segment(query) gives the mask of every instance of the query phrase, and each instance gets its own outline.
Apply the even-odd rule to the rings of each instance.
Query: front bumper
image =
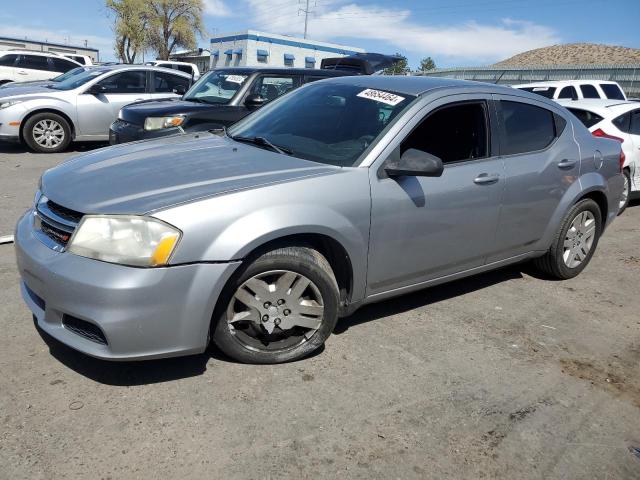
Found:
[[[40,328],[64,344],[91,356],[109,360],[141,360],[201,353],[206,349],[211,318],[215,304],[224,285],[240,262],[191,264],[161,268],[134,268],[102,262],[50,249],[34,236],[32,211],[28,211],[18,222],[15,238],[15,247],[23,297],[35,317]],[[103,333],[107,343],[102,344],[75,333],[65,322],[69,315],[98,327]]]
[[[178,127],[169,128],[149,131],[140,126],[121,120],[117,120],[111,124],[109,132],[109,141],[111,145],[124,143],[141,140],[158,138],[185,133]]]
[[[24,105],[20,103],[7,108],[5,108],[0,110],[0,141],[13,143],[20,142],[20,127],[25,116],[26,112]]]

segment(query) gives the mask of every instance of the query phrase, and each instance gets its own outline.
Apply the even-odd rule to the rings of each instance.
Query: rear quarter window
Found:
[[[603,120],[603,117],[593,112],[581,109],[572,108],[567,109],[580,120],[585,126],[585,127],[589,128]]]
[[[624,94],[623,93],[618,85],[612,84],[599,84],[608,99],[625,100]]]
[[[501,155],[511,155],[537,151],[544,149],[550,145],[556,137],[556,124],[553,112],[544,108],[525,103],[501,100],[500,105],[501,118],[500,125]]]

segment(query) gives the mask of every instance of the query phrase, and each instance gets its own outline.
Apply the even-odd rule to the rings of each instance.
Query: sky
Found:
[[[308,38],[364,48],[368,51],[403,54],[408,57],[410,67],[417,68],[422,57],[431,56],[439,67],[488,65],[526,50],[562,43],[589,42],[640,48],[640,0],[528,0],[309,0],[309,17]],[[114,60],[112,23],[102,0],[26,0],[14,1],[4,0],[0,9],[0,35],[82,45],[86,40],[89,46],[99,49],[101,60]],[[210,35],[252,29],[281,34],[301,36],[304,28],[304,15],[299,12],[307,0],[203,0],[205,7],[204,23],[208,34],[199,41],[200,47],[208,47]]]

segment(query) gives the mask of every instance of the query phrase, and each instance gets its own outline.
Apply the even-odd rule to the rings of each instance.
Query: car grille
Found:
[[[102,330],[94,324],[70,315],[64,314],[62,322],[64,327],[68,330],[93,342],[104,345],[108,345],[107,340]]]
[[[68,243],[83,215],[83,214],[72,210],[58,204],[42,196],[36,207],[36,220],[35,225],[36,231],[39,231],[46,244],[52,248],[58,250],[63,249]]]

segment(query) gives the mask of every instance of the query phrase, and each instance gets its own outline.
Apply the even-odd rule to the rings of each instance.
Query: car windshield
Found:
[[[183,97],[184,100],[198,101],[213,104],[227,104],[244,83],[248,77],[248,75],[235,74],[230,72],[218,71],[212,71],[196,82]]]
[[[518,87],[519,89],[540,95],[549,99],[553,99],[556,89],[555,87]]]
[[[108,70],[95,69],[91,69],[71,76],[50,86],[50,88],[60,90],[71,90],[79,87],[101,75],[105,73]]]
[[[86,68],[82,67],[77,67],[62,74],[50,80],[53,82],[61,82],[86,70]]]
[[[389,91],[376,90],[354,85],[330,83],[315,83],[294,91],[282,97],[233,126],[228,133],[234,139],[264,139],[294,156],[316,162],[340,166],[353,166],[364,152],[416,97]]]

